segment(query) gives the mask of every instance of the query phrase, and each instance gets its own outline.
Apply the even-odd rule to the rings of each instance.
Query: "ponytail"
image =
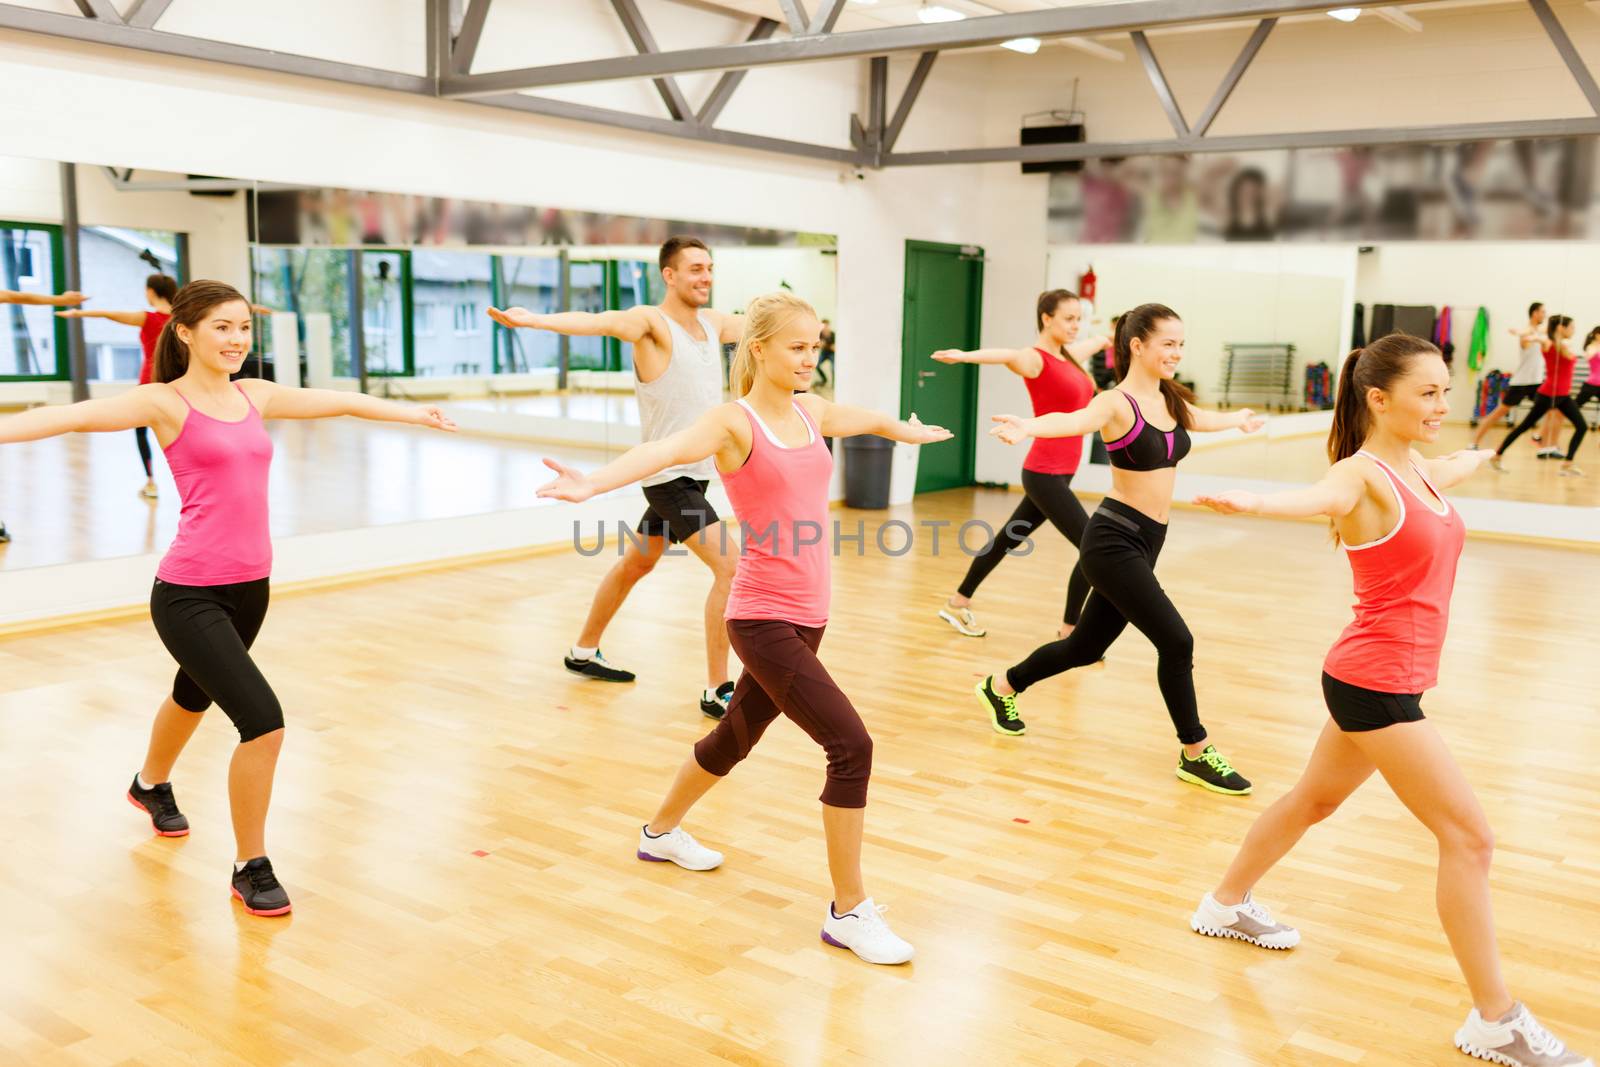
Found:
[[[1370,434],[1372,423],[1367,397],[1372,388],[1387,391],[1405,373],[1413,357],[1427,355],[1443,358],[1439,350],[1432,342],[1395,332],[1347,355],[1340,373],[1332,426],[1328,439],[1327,450],[1330,463],[1336,463],[1356,453]]]
[[[1327,444],[1327,450],[1330,463],[1337,463],[1358,451],[1370,431],[1370,416],[1363,393],[1355,385],[1356,368],[1364,349],[1355,349],[1345,358],[1338,380],[1333,420]]]
[[[1163,305],[1152,303],[1139,306],[1117,318],[1114,346],[1114,361],[1117,380],[1124,381],[1131,364],[1131,344],[1133,340],[1147,341],[1161,321],[1182,321],[1175,311]],[[1161,378],[1158,384],[1169,413],[1178,425],[1188,430],[1193,424],[1193,417],[1189,405],[1195,402],[1196,396],[1191,390],[1172,379]]]
[[[211,310],[224,303],[235,301],[249,303],[238,290],[224,282],[203,279],[191,282],[178,289],[171,297],[171,316],[162,329],[155,346],[154,367],[154,381],[169,383],[182,377],[188,371],[190,356],[188,345],[177,335],[176,327],[180,325],[192,330],[200,324]]]

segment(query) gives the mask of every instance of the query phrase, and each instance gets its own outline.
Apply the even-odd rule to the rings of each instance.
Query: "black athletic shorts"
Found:
[[[685,542],[703,529],[720,522],[720,518],[706,496],[709,482],[684,476],[662,484],[642,488],[649,506],[636,527],[638,533],[649,536],[666,536],[672,544]]]
[[[1524,385],[1510,385],[1505,388],[1501,396],[1500,403],[1505,406],[1513,407],[1525,401],[1531,400],[1535,397],[1540,386],[1536,383]]]
[[[1345,683],[1324,672],[1322,682],[1326,704],[1336,725],[1344,732],[1358,732],[1376,730],[1398,723],[1420,721],[1425,717],[1420,706],[1421,694],[1395,694],[1377,691]]]

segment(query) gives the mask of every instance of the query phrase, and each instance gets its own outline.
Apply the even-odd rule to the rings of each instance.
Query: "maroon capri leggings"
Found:
[[[826,782],[820,798],[824,805],[842,808],[865,808],[873,744],[860,716],[815,655],[825,628],[801,626],[780,620],[728,620],[727,627],[732,647],[744,665],[724,719],[694,746],[696,762],[709,773],[724,777],[751,752],[771,722],[781,713],[793,719],[828,755]]]

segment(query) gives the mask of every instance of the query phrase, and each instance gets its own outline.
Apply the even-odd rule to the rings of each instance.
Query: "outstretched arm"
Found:
[[[718,327],[720,344],[737,344],[743,340],[745,326],[745,316],[741,314],[732,314],[712,311],[711,314]]]
[[[880,412],[864,408],[834,403],[814,394],[808,394],[801,401],[810,413],[824,436],[838,438],[862,435],[874,435],[909,444],[928,444],[949,439],[953,434],[944,428],[921,423],[914,414],[908,420],[898,420]]]
[[[1037,375],[1040,368],[1040,355],[1031,349],[989,348],[967,351],[952,349],[936,351],[931,358],[942,363],[951,364],[962,363],[982,365],[1002,365],[1023,376]]]
[[[1231,412],[1219,412],[1188,404],[1188,409],[1191,416],[1193,429],[1204,432],[1231,429],[1239,429],[1246,433],[1254,433],[1265,425],[1266,419],[1247,408]]]
[[[146,385],[106,399],[94,399],[73,404],[47,406],[0,418],[0,444],[33,441],[75,432],[114,432],[152,425],[161,414],[152,392],[160,387]]]
[[[59,294],[33,294],[10,290],[0,290],[0,303],[59,306],[77,306],[87,299],[83,293],[76,291],[70,291]]]
[[[103,318],[134,327],[142,327],[146,320],[147,313],[142,311],[123,311],[77,309],[54,313],[59,317],[66,318]]]
[[[247,387],[252,401],[261,412],[263,419],[314,419],[350,416],[370,420],[427,426],[454,432],[456,425],[436,407],[401,404],[360,393],[334,390],[291,388],[260,380],[251,380]]]
[[[518,306],[505,309],[490,308],[487,313],[494,321],[509,328],[522,327],[540,329],[573,336],[610,336],[629,343],[637,342],[650,332],[651,326],[645,304],[633,308],[596,313],[568,312],[536,314]]]
[[[1031,418],[1025,418],[1004,414],[991,417],[996,424],[988,432],[1008,444],[1016,444],[1029,437],[1048,438],[1082,436],[1098,431],[1108,423],[1118,402],[1114,397],[1114,390],[1108,390],[1094,396],[1084,408],[1071,412],[1055,412]]]
[[[545,464],[559,476],[536,491],[538,497],[580,502],[640,480],[669,467],[693,464],[716,454],[732,442],[731,422],[727,404],[709,411],[688,428],[660,440],[642,443],[630,449],[615,460],[588,474],[549,458],[544,459]]]
[[[1360,502],[1365,491],[1365,481],[1360,471],[1352,463],[1344,462],[1332,466],[1320,482],[1308,487],[1262,495],[1241,489],[1213,495],[1198,495],[1193,502],[1225,514],[1250,514],[1266,516],[1299,518],[1321,516],[1337,519],[1350,514]]]
[[[1427,459],[1413,453],[1414,459],[1432,483],[1441,490],[1457,485],[1475,473],[1482,464],[1494,457],[1495,451],[1486,449],[1464,449],[1440,457]]]

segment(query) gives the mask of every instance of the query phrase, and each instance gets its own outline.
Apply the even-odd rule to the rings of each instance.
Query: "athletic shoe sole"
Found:
[[[701,872],[713,870],[720,866],[720,862],[711,866],[693,866],[675,859],[651,855],[641,850],[636,850],[637,859],[648,862],[663,863],[673,863],[687,870]]]
[[[875,965],[884,966],[896,966],[910,962],[911,956],[904,960],[886,961],[870,960],[856,952],[847,945],[829,935],[824,928],[820,933],[820,939],[828,945],[846,950],[851,952],[864,962]]]
[[[246,904],[241,894],[236,888],[230,887],[230,894],[239,901],[247,913],[259,917],[278,917],[291,913],[292,905],[288,905],[275,909],[255,909]]]
[[[620,678],[609,678],[566,665],[564,665],[567,671],[572,674],[585,679],[618,684],[627,684],[636,681],[636,677]]]
[[[1270,944],[1258,938],[1231,929],[1205,924],[1196,913],[1191,919],[1191,929],[1198,934],[1221,938],[1240,940],[1258,947],[1275,951],[1286,951],[1296,946],[1299,942],[1298,935],[1292,944],[1280,945]]]
[[[984,691],[984,683],[980,683],[974,687],[974,691],[980,704],[985,710],[991,722],[992,729],[1003,736],[1012,737],[1024,736],[1026,732],[1025,726],[1019,729],[1008,729],[1002,726],[999,717]]]
[[[126,795],[130,804],[148,816],[151,820],[152,829],[159,836],[174,838],[188,836],[190,832],[188,828],[178,831],[166,831],[159,828],[155,822],[154,815],[141,803],[134,796],[130,790]]]
[[[1176,772],[1176,776],[1182,781],[1199,786],[1210,791],[1224,795],[1239,796],[1250,795],[1254,786],[1248,786],[1240,791],[1226,788],[1207,781],[1179,767]]]
[[[951,613],[941,610],[938,614],[939,618],[947,622],[959,633],[964,636],[978,638],[986,636],[987,630],[971,630],[965,627],[963,623]]]
[[[727,708],[718,701],[715,705],[702,701],[700,705],[700,712],[705,717],[717,721],[721,721],[726,715]]]

